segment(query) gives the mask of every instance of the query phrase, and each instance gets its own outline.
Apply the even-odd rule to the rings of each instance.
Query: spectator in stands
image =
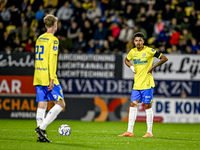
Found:
[[[83,4],[82,2],[82,7],[86,10],[87,10],[92,7],[92,2],[91,4],[90,0],[84,0]]]
[[[169,30],[175,29],[178,25],[177,24],[177,19],[176,18],[172,18],[169,26]]]
[[[176,29],[172,29],[171,37],[169,43],[170,41],[170,44],[174,45],[178,45],[179,43],[180,36],[180,32],[178,28],[174,28]]]
[[[107,34],[107,30],[105,27],[104,29],[103,22],[99,22],[97,28],[95,30],[94,36],[95,44],[97,47],[101,47],[103,44],[103,42],[106,38]]]
[[[191,41],[191,45],[190,45],[192,52],[192,53],[197,54],[198,51],[200,51],[200,47],[197,43],[197,40],[196,39],[192,39]]]
[[[147,11],[146,13],[146,9],[143,5],[140,9],[140,11],[137,15],[136,22],[138,23],[140,21],[141,17],[147,16],[146,15]]]
[[[20,41],[19,38],[15,38],[13,45],[13,52],[18,53],[20,53],[24,51],[24,47],[22,46]]]
[[[128,24],[125,24],[123,25],[118,38],[119,41],[119,45],[121,50],[125,49],[126,44],[129,40],[133,38],[134,32],[132,28],[129,28]]]
[[[193,38],[192,34],[189,30],[188,32],[188,28],[187,30],[186,28],[182,30],[180,37],[179,44],[181,51],[185,51],[184,50],[188,44],[189,46],[190,44],[190,43]]]
[[[94,40],[90,40],[88,43],[89,47],[87,50],[87,53],[94,53],[95,49],[95,45],[93,41]]]
[[[101,17],[102,15],[101,9],[100,8],[97,4],[96,0],[92,0],[92,4],[91,8],[88,8],[86,12],[86,14],[87,18],[91,21],[95,19],[97,17]]]
[[[40,9],[36,12],[35,17],[38,21],[42,20],[43,16],[44,18],[45,11],[42,5],[40,5],[39,8]]]
[[[25,48],[25,49],[26,52],[30,52],[34,53],[34,43],[32,39],[30,37],[27,41]]]
[[[137,15],[138,14],[135,14],[133,7],[131,4],[128,4],[127,6],[124,14],[125,18],[131,19],[135,19]],[[133,14],[134,14],[134,15],[133,16]]]
[[[162,19],[163,18],[157,18],[157,20],[155,24],[154,25],[154,33],[153,34],[156,39],[160,33],[163,29],[163,28],[165,25],[165,24]]]
[[[174,15],[174,10],[172,9],[171,8],[169,3],[166,3],[164,9],[162,13],[162,18],[166,25],[169,25],[170,23],[170,21]]]
[[[119,34],[121,29],[120,28],[116,22],[113,22],[110,27],[111,33],[114,38],[117,38]]]
[[[77,41],[76,39],[75,42],[73,44],[73,48],[72,52],[75,53],[80,49],[84,52],[86,51],[87,42],[86,41],[84,38],[83,32],[79,32],[78,37]]]
[[[191,24],[191,28],[193,28],[198,19],[198,18],[197,14],[195,10],[193,10],[190,12],[189,21]]]
[[[117,52],[121,49],[119,49],[119,44],[118,40],[111,35],[109,35],[108,38],[108,42],[109,48],[111,52]]]
[[[144,35],[144,39],[147,40],[148,36],[147,35],[147,31],[143,28],[142,28],[137,24],[136,24],[133,29],[133,32],[134,34],[138,32],[142,32]]]
[[[10,9],[8,9],[4,7],[3,7],[0,14],[2,20],[5,24],[6,26],[8,24],[11,18],[11,14],[9,10]]]
[[[94,29],[91,22],[89,20],[85,20],[83,27],[81,28],[81,32],[82,31],[84,35],[84,39],[88,42],[90,40],[94,38]]]
[[[142,15],[139,20],[138,25],[142,28],[146,30],[147,36],[148,37],[152,37],[153,29],[153,27],[147,19],[146,15]]]
[[[186,15],[183,19],[183,20],[180,24],[181,31],[184,29],[188,29],[189,31],[191,24],[189,21],[189,19]]]
[[[169,31],[167,26],[164,26],[163,30],[162,30],[158,36],[157,40],[158,46],[162,46],[169,47],[169,41],[171,36],[170,31]]]
[[[37,28],[38,26],[38,21],[34,18],[31,23],[30,26],[29,38],[30,37],[33,39],[34,43],[39,35],[39,32]]]
[[[66,1],[63,6],[58,9],[57,13],[57,17],[60,21],[61,19],[61,21],[63,25],[68,25],[66,26],[70,25],[70,21],[71,17],[73,14],[73,9],[70,8],[70,2],[68,1]]]
[[[27,6],[27,10],[25,14],[25,18],[29,25],[31,24],[29,23],[31,23],[33,18],[35,18],[35,13],[32,9],[32,7],[33,6],[29,5]]]
[[[26,43],[29,37],[30,27],[29,29],[27,21],[24,21],[21,27],[18,28],[19,37],[21,42],[24,43]]]
[[[177,20],[177,23],[180,24],[183,19],[186,15],[185,11],[183,10],[181,6],[177,5],[176,8],[176,10],[174,16]]]
[[[21,13],[19,9],[14,5],[12,5],[9,9],[11,13],[11,20],[14,26],[15,25],[17,27],[21,26],[21,25],[20,18],[21,20],[20,16],[21,18]]]
[[[80,1],[78,1],[73,5],[75,5],[74,8],[74,13],[73,14],[74,18],[78,19],[81,18],[82,13],[85,12],[85,11],[82,6]]]
[[[192,50],[190,46],[188,44],[185,49],[185,51],[183,51],[183,53],[188,54],[192,54]]]
[[[68,28],[67,35],[68,38],[72,39],[73,43],[76,39],[77,40],[79,32],[80,32],[80,28],[78,27],[77,22],[74,21],[70,24],[72,25]]]
[[[177,45],[171,45],[171,49],[170,53],[173,54],[181,54],[181,51],[179,50]]]
[[[127,4],[127,1],[125,0],[121,0],[121,1],[120,5],[121,3],[119,10],[119,14],[121,17],[125,17],[125,13]]]

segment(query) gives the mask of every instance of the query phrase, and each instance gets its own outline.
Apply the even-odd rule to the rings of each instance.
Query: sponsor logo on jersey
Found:
[[[39,40],[49,40],[49,38],[41,38],[43,37],[39,38]]]
[[[59,49],[58,48],[57,46],[53,46],[53,50],[55,51]]]
[[[134,59],[133,62],[134,60],[134,64],[138,65],[139,64],[145,64],[149,61],[141,61],[141,59]]]

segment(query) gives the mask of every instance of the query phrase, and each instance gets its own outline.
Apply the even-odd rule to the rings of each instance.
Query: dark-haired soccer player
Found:
[[[146,118],[147,127],[147,133],[142,137],[153,137],[152,131],[153,121],[153,113],[152,109],[153,95],[153,89],[155,86],[154,80],[152,75],[152,71],[155,67],[159,66],[164,63],[168,60],[165,55],[161,53],[156,51],[152,48],[143,45],[144,43],[144,34],[140,32],[139,32],[134,35],[134,42],[135,48],[131,49],[128,54],[125,60],[125,64],[135,73],[134,79],[134,83],[132,92],[131,97],[131,101],[129,113],[128,128],[127,132],[123,134],[117,136],[125,136],[132,137],[134,136],[133,131],[134,124],[137,116],[137,109],[138,103],[144,102],[145,106],[146,113],[147,119]],[[160,59],[160,61],[154,65],[153,64],[154,57],[156,57]],[[133,66],[131,62],[129,61],[133,60]]]
[[[58,20],[55,16],[51,15],[47,15],[44,19],[44,23],[47,30],[46,33],[45,33],[38,37],[37,42],[36,40],[35,59],[35,65],[34,78],[33,85],[35,86],[36,90],[36,102],[38,102],[37,114],[36,115],[37,127],[34,131],[38,133],[38,142],[53,142],[48,139],[45,131],[47,126],[53,121],[55,120],[58,114],[62,111],[65,106],[65,103],[63,94],[61,86],[58,81],[56,73],[57,67],[57,59],[59,42],[58,40],[54,35],[57,29],[57,24]],[[45,114],[47,107],[48,101],[55,101],[55,104],[48,113],[45,118]]]

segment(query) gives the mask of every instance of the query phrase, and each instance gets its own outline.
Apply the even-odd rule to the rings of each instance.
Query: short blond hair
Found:
[[[49,14],[44,17],[44,22],[45,26],[49,28],[53,27],[56,22],[58,22],[58,18],[53,15]]]

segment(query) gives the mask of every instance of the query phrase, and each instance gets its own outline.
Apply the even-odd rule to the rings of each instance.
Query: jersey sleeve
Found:
[[[162,54],[162,53],[156,51],[155,55],[153,56],[155,57],[160,59],[160,58]]]
[[[50,46],[50,50],[49,65],[49,69],[50,69],[49,71],[50,75],[50,79],[55,79],[56,77],[57,64],[57,60],[58,50],[59,43],[58,39],[54,39],[56,40],[53,40]]]
[[[156,50],[152,48],[148,51],[152,57],[155,57],[160,58],[162,54],[162,53],[156,51]]]
[[[50,48],[50,53],[58,54],[59,40],[56,38],[55,37],[52,41]]]
[[[131,49],[127,55],[126,57],[128,61],[129,59],[129,61],[133,59],[133,53],[134,53],[132,49]]]

